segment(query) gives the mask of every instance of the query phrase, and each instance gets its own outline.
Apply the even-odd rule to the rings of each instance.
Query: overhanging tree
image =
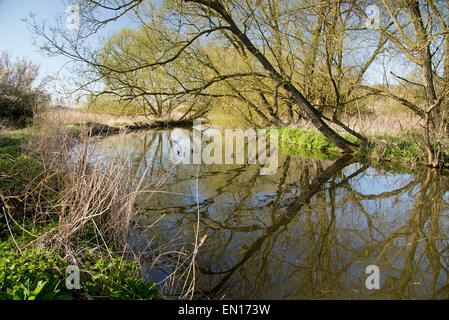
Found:
[[[219,93],[215,90],[220,83],[231,83],[237,81],[269,79],[271,99],[261,90],[259,97],[273,118],[279,117],[276,113],[278,99],[281,95],[290,109],[290,117],[294,108],[300,110],[318,130],[345,152],[354,152],[359,146],[344,138],[327,123],[329,121],[365,141],[362,136],[351,130],[335,117],[327,118],[305,96],[303,89],[296,83],[292,72],[297,66],[294,61],[299,55],[292,47],[293,33],[288,33],[288,19],[301,13],[302,7],[296,2],[284,1],[281,10],[274,1],[258,1],[180,0],[167,2],[123,1],[116,0],[104,1],[81,1],[81,29],[76,32],[65,30],[61,21],[56,28],[46,29],[44,24],[32,23],[34,32],[44,40],[43,48],[50,54],[62,54],[70,58],[84,77],[83,81],[78,80],[78,88],[89,90],[95,83],[102,82],[110,85],[101,88],[100,93],[117,93],[122,99],[148,101],[148,105],[152,104],[157,97],[165,101],[184,98],[193,99],[200,97],[218,97],[230,95],[242,98],[239,87],[235,86],[231,92]],[[123,56],[123,61],[118,60],[108,63],[98,55],[104,44],[94,48],[88,39],[102,28],[122,17],[132,13],[136,19],[140,32],[144,32],[149,45],[157,50],[146,50],[152,54],[132,54]],[[196,58],[203,55],[201,47],[206,42],[232,46],[242,56],[257,62],[248,72],[236,72],[224,73]],[[130,75],[145,74],[149,77],[158,73],[170,81],[156,83],[156,87],[137,81],[131,81]],[[334,7],[341,5],[340,1],[304,1],[303,5]],[[315,64],[314,52],[322,39],[321,30],[316,30],[317,37],[311,49],[311,58],[303,59]],[[255,103],[250,99],[246,99],[248,104]],[[338,101],[337,107],[343,105],[342,101]]]

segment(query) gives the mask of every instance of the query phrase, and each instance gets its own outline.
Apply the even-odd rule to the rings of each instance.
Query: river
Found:
[[[134,174],[138,177],[144,176],[144,186],[157,192],[148,192],[138,195],[137,204],[142,211],[135,229],[130,235],[130,245],[137,251],[147,248],[166,248],[166,256],[174,261],[180,256],[169,253],[174,248],[192,249],[191,243],[198,239],[204,239],[196,257],[195,290],[199,298],[228,299],[436,299],[449,298],[448,268],[449,264],[449,177],[447,173],[426,168],[415,169],[359,163],[349,156],[333,160],[313,159],[279,152],[278,169],[273,175],[259,175],[260,164],[174,164],[170,159],[170,149],[173,145],[173,130],[161,130],[108,136],[96,142],[96,152],[106,160],[116,159],[129,160]],[[149,259],[146,278],[159,281],[172,271],[173,265],[159,266]],[[376,265],[379,272],[379,288],[368,289],[366,267]]]

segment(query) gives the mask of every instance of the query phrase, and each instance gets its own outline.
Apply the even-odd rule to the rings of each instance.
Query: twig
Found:
[[[5,207],[3,207],[3,211],[6,222],[8,229],[9,232],[12,238],[12,239],[16,246],[20,254],[22,255],[22,252],[16,241],[10,228],[9,224],[5,210]]]

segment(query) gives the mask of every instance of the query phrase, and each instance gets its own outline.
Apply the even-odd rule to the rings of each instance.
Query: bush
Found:
[[[62,275],[65,269],[66,264],[63,260],[53,258],[50,251],[39,251],[39,249],[32,249],[22,250],[21,254],[10,241],[6,241],[0,244],[0,300],[40,300],[63,299],[72,299],[70,291],[65,288],[65,283]]]
[[[33,86],[38,76],[39,67],[31,62],[23,60],[19,60],[13,63],[7,53],[3,52],[0,56],[0,117],[16,121],[25,120],[33,116],[33,111],[37,106],[46,104],[49,100],[49,96],[40,89]]]

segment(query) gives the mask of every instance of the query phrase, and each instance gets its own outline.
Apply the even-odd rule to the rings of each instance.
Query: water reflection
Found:
[[[98,151],[107,159],[117,153],[124,159],[131,158],[135,174],[142,175],[146,171],[146,181],[153,182],[163,173],[169,173],[161,188],[168,193],[159,193],[150,197],[141,195],[138,203],[145,208],[144,223],[157,222],[158,228],[153,228],[138,236],[151,238],[153,244],[162,245],[177,237],[188,243],[193,242],[198,210],[200,215],[200,235],[208,235],[197,256],[198,268],[197,290],[203,298],[270,299],[404,299],[449,298],[448,266],[449,180],[447,174],[426,168],[410,173],[375,168],[358,163],[348,156],[332,161],[310,159],[279,154],[279,170],[273,176],[259,176],[259,165],[173,165],[170,160],[170,130],[109,137],[98,142]],[[381,274],[381,289],[367,290],[365,268],[373,264],[379,266]],[[196,200],[196,181],[198,175],[198,208]],[[162,274],[150,275],[157,278]]]

